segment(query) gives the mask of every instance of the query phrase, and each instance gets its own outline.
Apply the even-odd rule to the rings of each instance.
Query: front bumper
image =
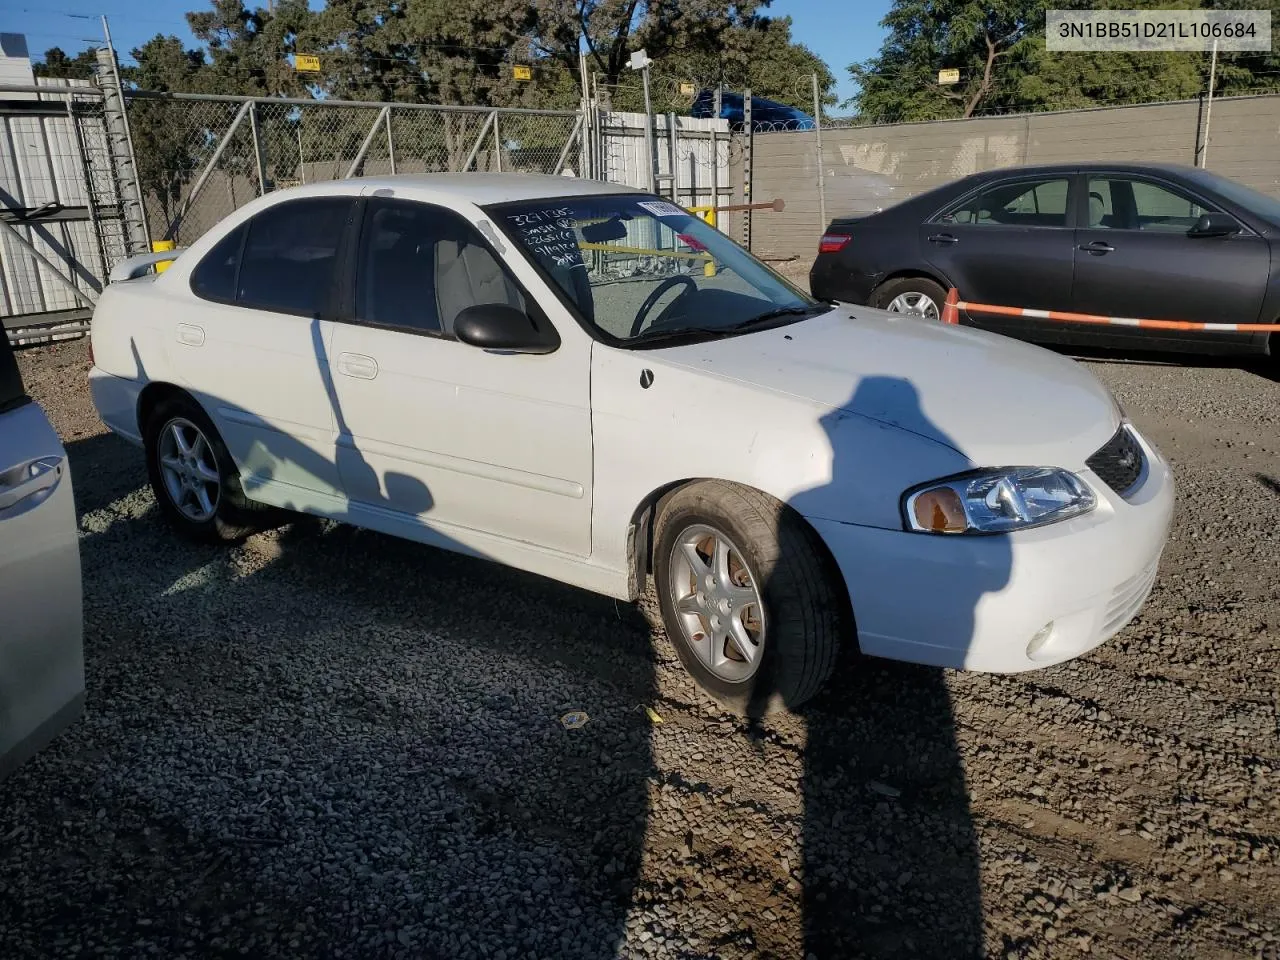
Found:
[[[1089,471],[1081,474],[1098,495],[1098,508],[1086,515],[1037,529],[984,537],[930,535],[865,527],[820,520],[811,521],[830,548],[847,583],[863,653],[894,659],[986,672],[1016,672],[1035,669],[1074,658],[1109,640],[1135,616],[1151,591],[1171,522],[1175,493],[1170,467],[1153,445],[1139,436],[1146,458],[1143,474],[1125,500]],[[1048,637],[1029,650],[1033,638],[1052,623]]]

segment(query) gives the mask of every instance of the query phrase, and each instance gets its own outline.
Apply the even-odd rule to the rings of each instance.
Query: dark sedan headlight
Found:
[[[1074,473],[1054,467],[1009,467],[974,472],[924,485],[908,491],[904,499],[904,514],[908,529],[917,532],[944,534],[981,534],[1000,533],[1043,526],[1086,513],[1095,508],[1097,500],[1091,489]]]

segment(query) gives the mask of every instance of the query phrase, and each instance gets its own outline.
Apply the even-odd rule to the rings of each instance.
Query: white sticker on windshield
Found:
[[[680,216],[687,215],[687,212],[674,204],[664,201],[640,201],[638,205],[652,214],[659,217],[666,216]]]

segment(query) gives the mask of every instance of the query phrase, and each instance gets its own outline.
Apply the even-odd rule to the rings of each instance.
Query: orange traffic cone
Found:
[[[959,297],[957,288],[951,287],[948,292],[941,315],[941,322],[946,324],[959,325],[959,311],[957,305],[959,301]]]

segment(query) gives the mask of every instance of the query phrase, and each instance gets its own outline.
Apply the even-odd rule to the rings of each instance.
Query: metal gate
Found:
[[[125,257],[148,249],[136,191],[129,197],[128,164],[120,162],[128,148],[127,132],[112,126],[108,101],[101,89],[86,81],[60,81],[0,87],[0,323],[12,341],[24,343],[81,334],[111,267]]]
[[[730,137],[727,121],[666,117],[656,118],[652,158],[644,158],[644,114],[605,113],[589,102],[571,111],[119,91],[109,59],[104,59],[101,84],[71,81],[0,87],[0,113],[6,139],[0,145],[0,320],[15,343],[81,334],[112,267],[122,259],[165,243],[185,247],[236,209],[262,194],[289,186],[366,175],[474,171],[521,172],[588,177],[656,189],[685,206],[713,207],[737,196],[730,178]]]
[[[477,170],[555,174],[583,170],[585,147],[581,112],[278,98],[254,98],[136,92],[127,94],[129,119],[151,236],[185,246],[247,201],[278,188],[355,176]]]

